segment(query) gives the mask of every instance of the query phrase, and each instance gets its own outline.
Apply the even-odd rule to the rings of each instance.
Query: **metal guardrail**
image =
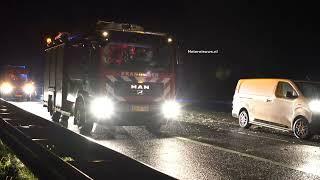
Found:
[[[0,133],[0,137],[9,148],[13,150],[20,160],[28,166],[35,175],[41,179],[73,179],[86,180],[93,179],[88,176],[79,170],[68,163],[64,161],[54,154],[40,145],[33,141],[19,130],[6,121],[1,118],[0,121],[0,126],[1,130]]]

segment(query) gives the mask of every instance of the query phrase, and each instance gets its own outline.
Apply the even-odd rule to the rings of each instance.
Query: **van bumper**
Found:
[[[233,117],[238,118],[239,110],[240,109],[235,108],[235,107],[233,104],[232,115]]]
[[[238,118],[238,113],[234,112],[232,112],[232,116],[236,118]]]

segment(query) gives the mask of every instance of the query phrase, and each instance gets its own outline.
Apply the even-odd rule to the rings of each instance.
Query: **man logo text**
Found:
[[[150,86],[148,85],[131,85],[131,89],[144,90],[149,90],[150,88]]]

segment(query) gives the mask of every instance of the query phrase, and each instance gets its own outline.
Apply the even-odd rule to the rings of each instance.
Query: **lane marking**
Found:
[[[225,152],[239,155],[245,157],[252,158],[252,159],[279,166],[290,169],[298,171],[305,173],[316,175],[316,176],[320,176],[320,171],[314,172],[309,172],[304,170],[306,169],[302,168],[299,168],[285,164],[274,161],[264,158],[237,151],[229,149],[214,145],[201,142],[186,138],[182,137],[175,137],[178,139],[189,142],[204,146],[213,148],[214,149]]]
[[[39,138],[41,139],[37,138],[34,138],[31,140],[36,141],[44,141],[49,140],[47,139]]]

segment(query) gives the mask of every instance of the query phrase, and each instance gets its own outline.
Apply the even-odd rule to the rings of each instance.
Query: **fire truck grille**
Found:
[[[115,85],[115,94],[118,96],[146,96],[159,97],[163,95],[164,88],[163,83],[143,83],[125,82],[116,82]]]

